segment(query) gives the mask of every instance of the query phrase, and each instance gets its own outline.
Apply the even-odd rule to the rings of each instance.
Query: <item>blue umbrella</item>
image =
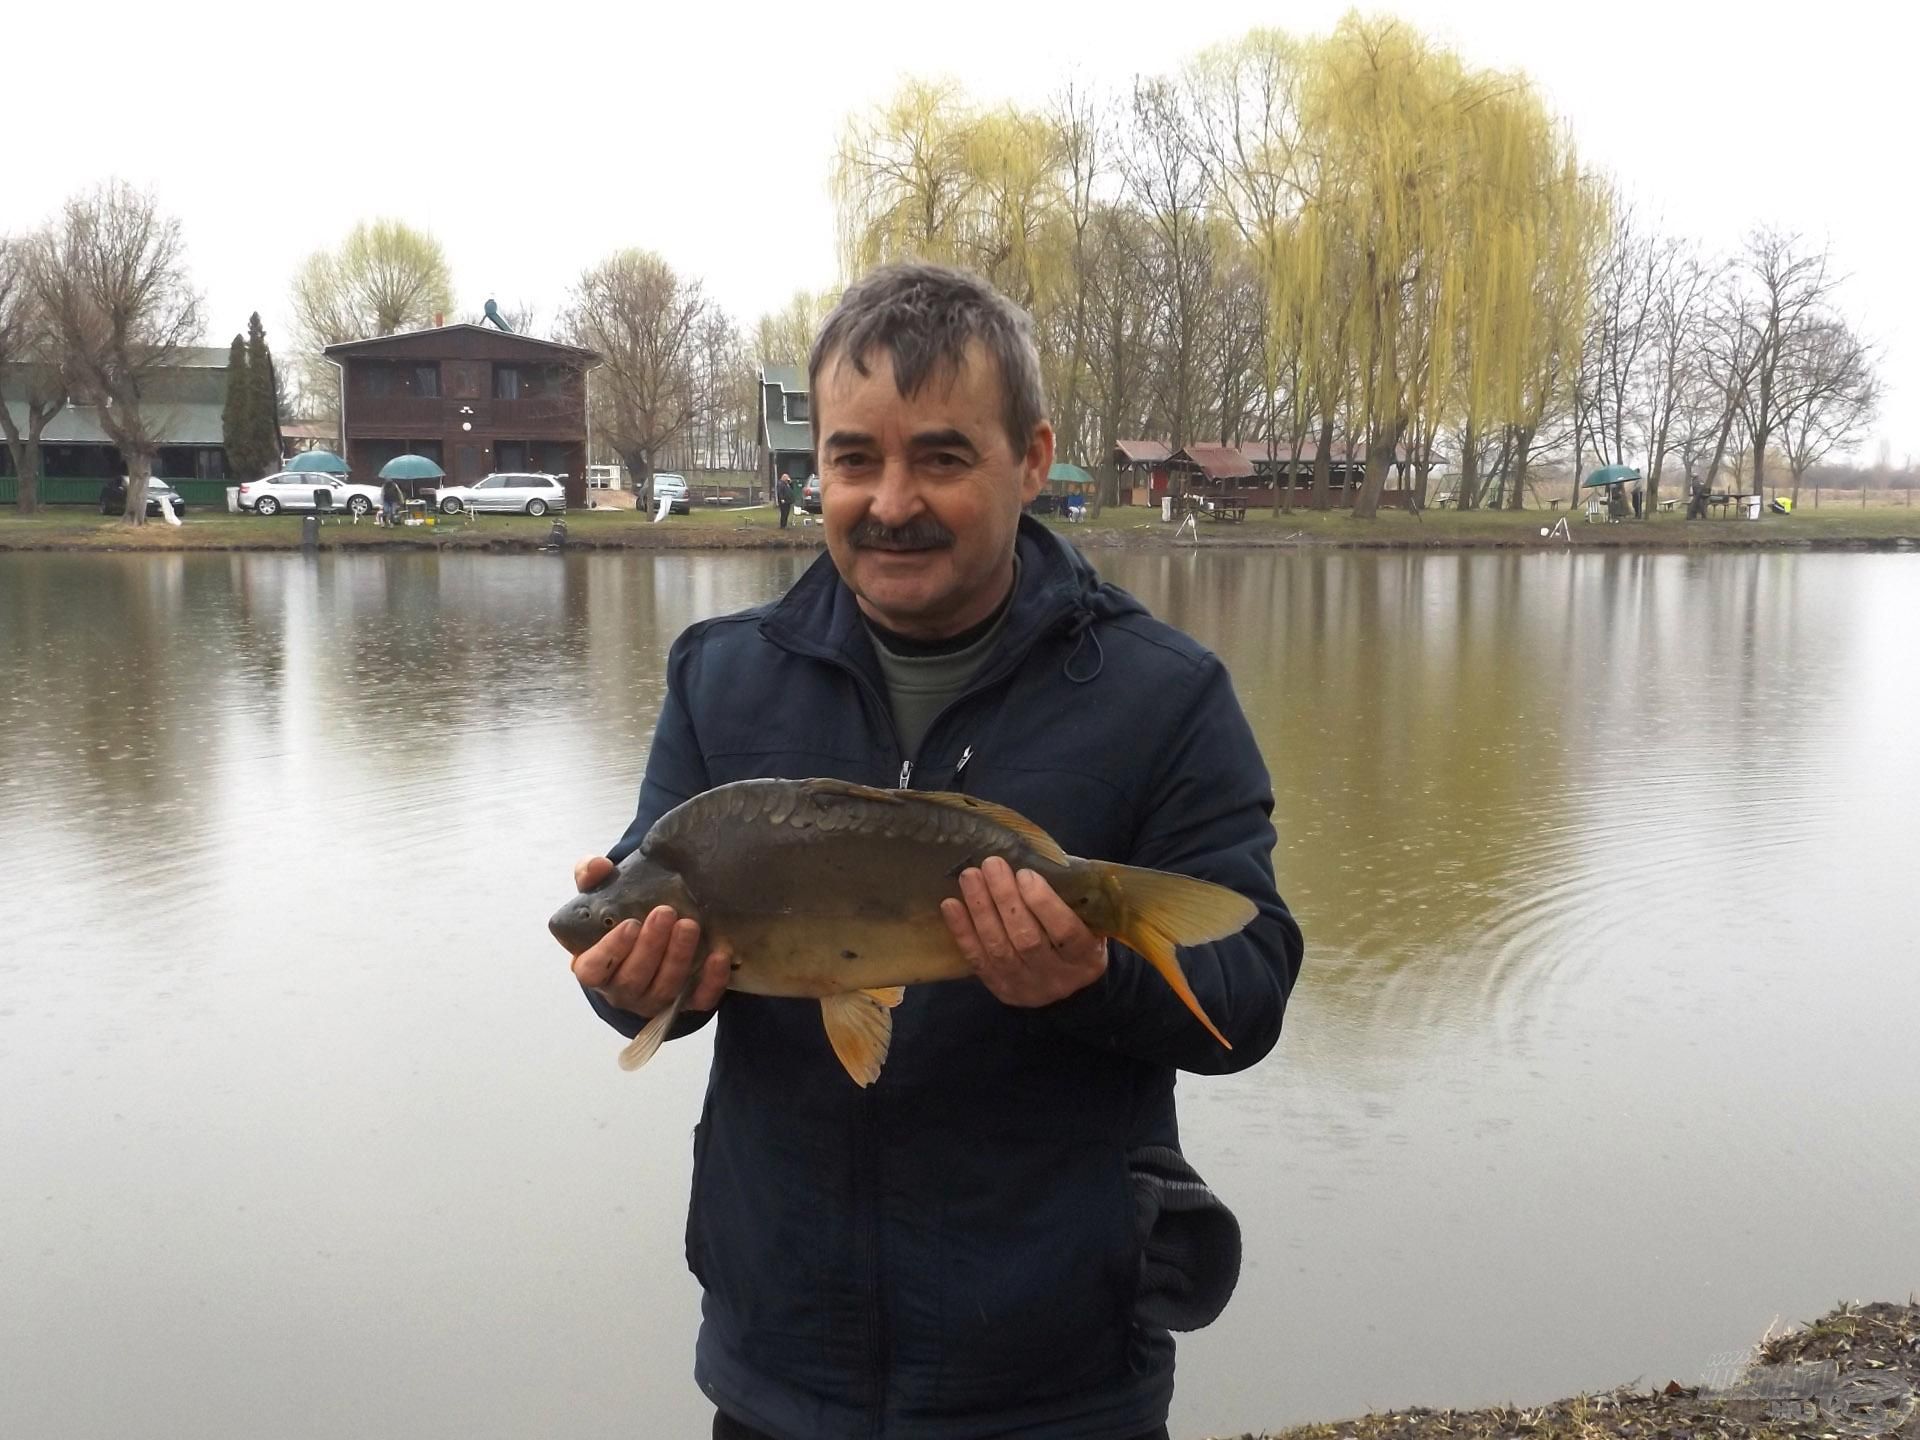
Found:
[[[337,454],[326,450],[311,450],[295,455],[285,467],[289,472],[343,475],[350,473],[348,463]]]

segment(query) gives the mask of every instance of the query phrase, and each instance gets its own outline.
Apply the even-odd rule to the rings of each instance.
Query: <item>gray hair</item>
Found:
[[[824,323],[809,356],[810,413],[816,449],[819,443],[818,384],[826,363],[837,355],[864,377],[871,373],[867,362],[877,348],[890,352],[895,385],[903,396],[913,396],[938,372],[957,375],[971,343],[978,340],[998,366],[1003,392],[1003,423],[1015,454],[1023,456],[1047,411],[1030,315],[972,271],[923,263],[898,263],[875,269],[848,289]]]

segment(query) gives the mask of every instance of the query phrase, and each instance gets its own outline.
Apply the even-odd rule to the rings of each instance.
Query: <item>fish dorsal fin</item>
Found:
[[[827,1035],[834,1052],[854,1082],[864,1088],[877,1079],[889,1052],[892,1032],[891,1008],[903,997],[902,987],[893,987],[889,990],[847,992],[825,997],[820,1002]]]
[[[1017,834],[1043,859],[1054,864],[1065,865],[1070,859],[1055,840],[1039,826],[1014,810],[977,797],[955,792],[912,792],[915,799],[976,814]]]

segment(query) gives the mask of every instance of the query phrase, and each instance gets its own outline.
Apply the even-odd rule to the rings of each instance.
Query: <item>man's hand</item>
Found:
[[[1004,1003],[1029,1009],[1059,1001],[1100,979],[1107,966],[1107,947],[1037,873],[1024,869],[1016,875],[1004,859],[991,856],[982,867],[965,869],[958,878],[964,900],[944,899],[941,912],[963,956],[990,991]]]
[[[671,907],[659,906],[641,921],[625,920],[594,945],[573,958],[572,971],[581,984],[597,991],[613,1006],[649,1019],[664,1011],[685,988],[701,941],[700,925],[694,919],[680,919]],[[705,957],[695,989],[685,1008],[709,1011],[718,1005],[731,975],[731,955],[717,949]],[[584,892],[603,882],[616,869],[610,858],[595,856],[577,863],[573,873],[577,890]]]

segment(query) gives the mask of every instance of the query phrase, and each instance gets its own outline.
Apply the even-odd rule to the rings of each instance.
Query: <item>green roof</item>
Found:
[[[161,445],[219,446],[224,443],[222,405],[199,402],[152,405],[150,418],[160,432]],[[113,444],[101,426],[95,406],[68,406],[56,414],[49,422],[41,437],[43,444]],[[9,401],[7,407],[23,436],[27,428],[24,405]]]

